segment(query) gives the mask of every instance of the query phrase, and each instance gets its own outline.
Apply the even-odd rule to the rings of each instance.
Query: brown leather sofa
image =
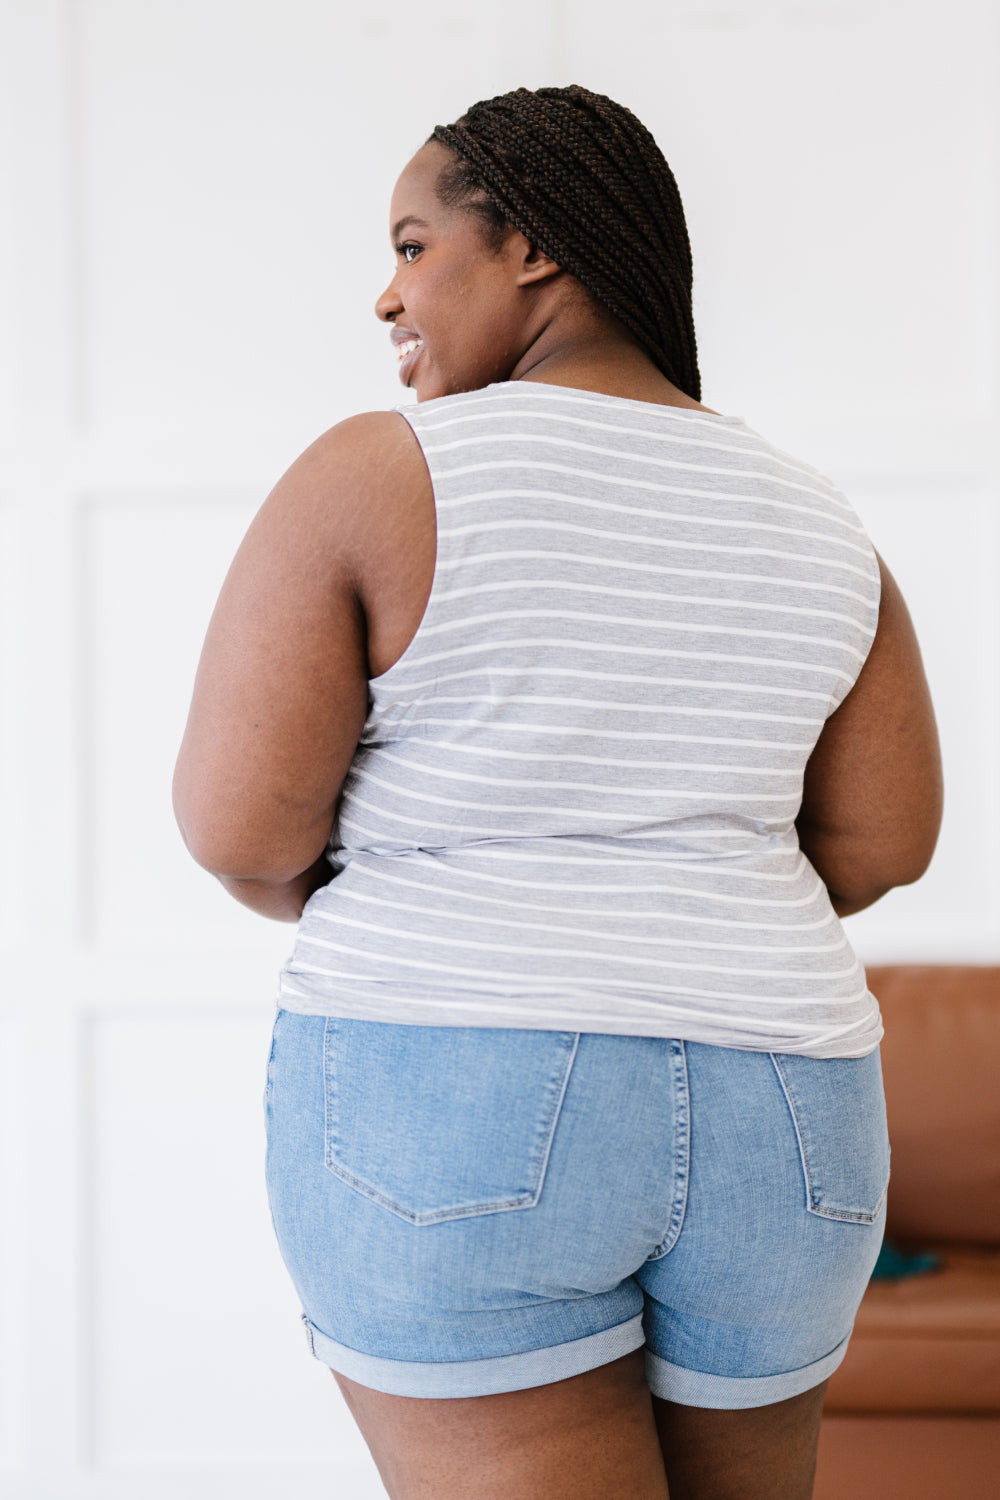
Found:
[[[907,1278],[872,1281],[862,1303],[848,1354],[828,1386],[814,1500],[1000,1500],[1000,967],[896,966],[869,970],[869,984],[881,1003],[885,1028],[882,1053],[892,1154],[886,1237],[902,1249],[939,1250],[939,1268]]]

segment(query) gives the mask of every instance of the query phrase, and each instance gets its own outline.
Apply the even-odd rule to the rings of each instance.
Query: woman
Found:
[[[901,595],[842,498],[822,476],[700,402],[686,227],[673,176],[648,133],[626,109],[577,86],[501,95],[435,132],[396,183],[390,218],[397,270],[377,304],[418,405],[342,421],[294,463],[257,515],[227,577],[206,641],[175,785],[179,821],[191,851],[241,901],[271,918],[303,922],[283,983],[269,1072],[269,1186],[279,1243],[302,1300],[313,1351],[332,1368],[394,1499],[597,1496],[797,1500],[810,1494],[824,1383],[841,1358],[881,1238],[888,1159],[878,1059],[879,1013],[838,921],[923,873],[937,837],[941,791],[935,727],[916,642]]]

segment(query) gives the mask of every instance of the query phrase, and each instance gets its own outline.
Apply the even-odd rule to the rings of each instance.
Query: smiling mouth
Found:
[[[400,381],[405,387],[409,386],[412,369],[423,347],[423,340],[419,338],[410,338],[396,345],[397,357],[397,367]]]
[[[408,357],[424,346],[422,339],[411,339],[397,346],[397,359],[400,364]]]

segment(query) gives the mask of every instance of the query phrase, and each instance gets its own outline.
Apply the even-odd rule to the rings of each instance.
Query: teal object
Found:
[[[941,1265],[941,1256],[933,1252],[916,1252],[910,1253],[902,1251],[887,1241],[884,1240],[870,1279],[898,1279],[935,1270]]]

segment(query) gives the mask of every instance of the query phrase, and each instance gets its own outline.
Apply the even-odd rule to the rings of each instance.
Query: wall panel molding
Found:
[[[23,1029],[13,1007],[7,1002],[0,1004],[0,1491],[9,1476],[24,1470],[25,1458],[25,1395],[22,1378],[29,1318],[23,1292],[30,1249],[30,1227],[26,1202],[25,1059]]]
[[[258,1466],[344,1465],[356,1472],[371,1464],[362,1441],[338,1399],[328,1374],[310,1358],[300,1327],[299,1309],[274,1245],[263,1183],[263,1091],[272,1017],[255,1012],[192,1013],[165,1007],[161,1011],[92,1013],[85,1021],[89,1114],[84,1174],[90,1291],[86,1301],[93,1310],[82,1382],[89,1397],[88,1455],[99,1474],[175,1472],[208,1467],[254,1474]]]
[[[863,959],[1000,961],[1000,619],[1000,212],[1000,120],[996,92],[1000,14],[992,0],[912,0],[890,0],[544,0],[532,10],[530,44],[505,8],[450,0],[389,0],[379,9],[292,0],[0,0],[0,956],[0,1491],[14,1500],[279,1500],[306,1490],[374,1500],[384,1492],[327,1373],[307,1355],[262,1201],[260,1091],[278,973],[294,934],[238,907],[187,857],[173,823],[168,787],[203,631],[231,554],[267,489],[316,434],[355,410],[407,404],[374,302],[392,271],[386,215],[394,176],[433,127],[477,99],[517,86],[580,81],[637,109],[675,165],[691,223],[706,397],[830,474],[854,503],[908,595],[938,700],[949,780],[946,833],[928,878],[848,923]]]

